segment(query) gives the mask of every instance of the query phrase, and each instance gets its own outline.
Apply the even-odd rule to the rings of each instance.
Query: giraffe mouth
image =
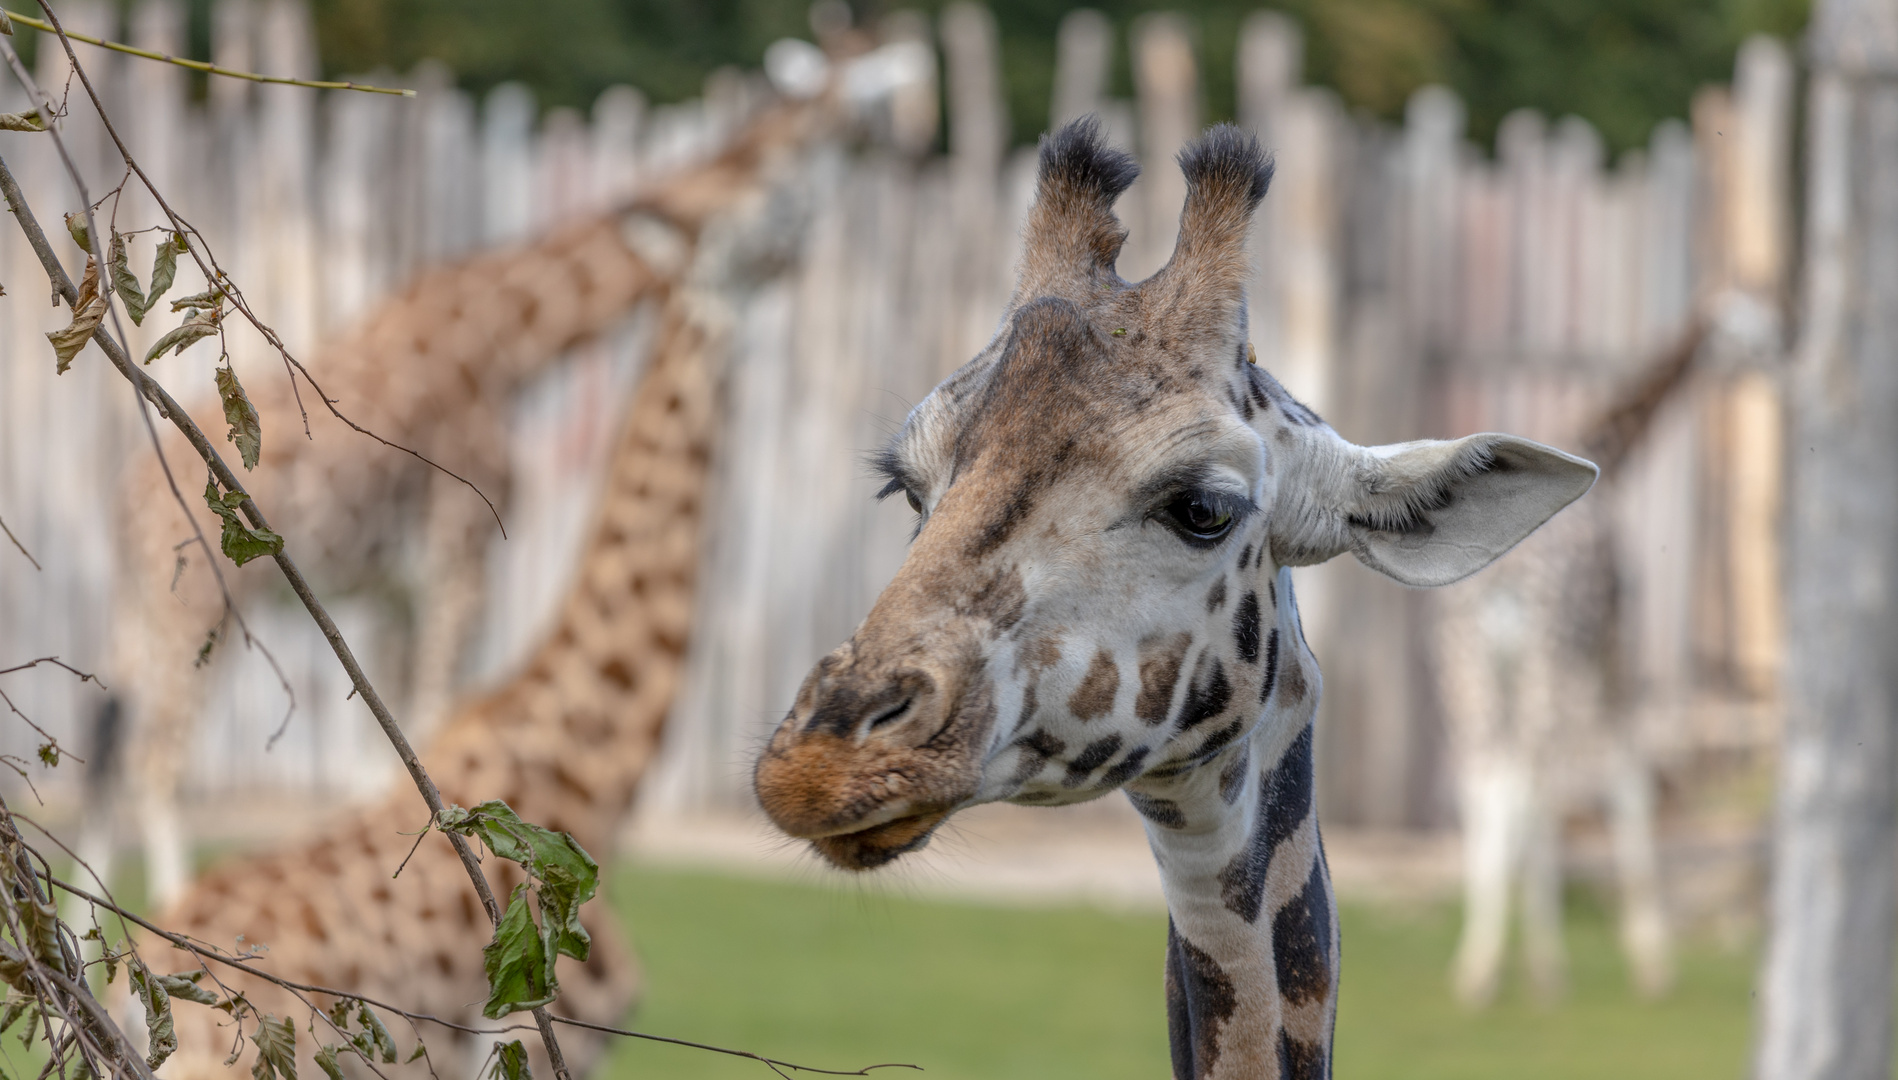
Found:
[[[812,848],[833,865],[844,870],[863,871],[884,866],[901,856],[926,846],[933,832],[949,815],[949,810],[933,810],[891,820],[862,830],[812,839]]]

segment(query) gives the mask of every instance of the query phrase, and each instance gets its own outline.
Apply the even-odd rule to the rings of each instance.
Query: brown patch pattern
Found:
[[[1152,639],[1142,643],[1139,663],[1140,687],[1135,704],[1135,714],[1148,724],[1157,725],[1165,722],[1168,716],[1174,689],[1179,677],[1185,654],[1192,642],[1191,634],[1181,633],[1170,638]]]
[[[1175,1080],[1200,1080],[1211,1075],[1220,1058],[1220,1031],[1238,1008],[1238,997],[1233,981],[1212,957],[1178,933],[1170,917],[1165,975],[1170,1049]]]
[[[1073,715],[1084,722],[1105,715],[1112,710],[1119,686],[1119,669],[1112,655],[1104,648],[1098,651],[1080,684],[1069,698],[1068,706]]]

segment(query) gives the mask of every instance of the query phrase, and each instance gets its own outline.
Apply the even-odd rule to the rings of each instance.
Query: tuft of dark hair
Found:
[[[1208,185],[1245,191],[1248,213],[1264,199],[1276,167],[1272,156],[1264,151],[1255,135],[1231,124],[1214,125],[1200,140],[1190,144],[1179,153],[1178,162],[1190,186]]]
[[[1071,122],[1052,134],[1043,135],[1039,144],[1039,173],[1044,182],[1052,180],[1062,183],[1078,193],[1110,204],[1132,184],[1141,170],[1132,155],[1107,145],[1099,118],[1090,113]]]

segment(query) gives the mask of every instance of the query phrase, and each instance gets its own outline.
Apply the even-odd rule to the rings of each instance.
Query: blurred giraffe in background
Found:
[[[622,244],[629,216],[666,229],[676,245],[665,273],[632,247],[614,255],[628,269],[621,307],[648,297],[659,304],[659,327],[606,476],[600,509],[559,619],[519,673],[496,691],[454,708],[422,756],[446,800],[465,805],[501,798],[532,822],[570,833],[588,850],[605,855],[654,751],[677,684],[689,633],[706,475],[711,460],[722,355],[734,296],[793,261],[801,229],[795,157],[825,123],[821,109],[786,105],[766,113],[718,160],[639,200],[629,212],[590,224],[599,247]],[[479,945],[491,935],[486,916],[448,843],[424,842],[393,880],[428,812],[405,778],[389,798],[282,849],[225,863],[201,877],[161,919],[167,928],[225,946],[238,939],[269,944],[269,969],[278,976],[355,991],[452,1019],[471,1020],[487,988]],[[583,916],[596,944],[586,966],[563,971],[562,1014],[598,1023],[617,1023],[635,1000],[636,976],[605,904],[594,904]],[[174,1079],[232,1075],[248,1061],[225,1065],[232,1041],[212,1009],[178,1012],[179,1049],[165,1069]],[[428,1030],[431,1060],[393,1070],[471,1076],[484,1048],[468,1036]],[[381,311],[370,327],[460,327],[432,315],[444,301],[420,288]],[[231,979],[261,1011],[300,1017],[302,1005],[262,980]],[[493,291],[478,264],[441,275],[442,285],[461,282],[460,306],[473,308]],[[601,1041],[569,1029],[561,1035],[569,1065],[582,1072]],[[519,880],[511,864],[488,860],[491,882],[502,897]],[[554,346],[572,340],[549,332],[541,341]],[[314,1047],[299,1044],[307,1070]]]
[[[465,477],[502,507],[509,487],[508,410],[523,386],[578,344],[613,330],[641,301],[657,296],[686,269],[691,248],[681,222],[694,226],[751,192],[759,172],[803,125],[780,110],[760,118],[715,160],[666,181],[625,209],[559,228],[544,239],[424,273],[405,292],[313,358],[310,368],[344,413],[364,427]],[[375,445],[331,416],[305,384],[300,402],[286,379],[260,381],[252,393],[267,439],[262,464],[245,480],[324,591],[415,591],[409,603],[415,629],[405,716],[413,737],[424,737],[452,696],[483,600],[487,548],[496,529],[496,515],[471,488],[403,452]],[[188,842],[177,813],[178,790],[209,681],[202,656],[239,631],[224,622],[217,585],[195,550],[177,546],[190,533],[153,457],[147,455],[128,473],[120,505],[123,601],[113,639],[115,684],[127,697],[125,773],[145,852],[150,894],[159,905],[175,900],[189,879]],[[208,537],[218,528],[195,498],[193,456],[179,437],[170,439],[166,453]],[[91,816],[80,848],[104,875],[111,858],[109,810]],[[274,580],[271,567],[224,565],[224,575],[240,605]],[[420,582],[409,584],[402,569],[406,536],[421,536]],[[315,439],[302,437],[303,409]]]
[[[1614,551],[1615,482],[1663,405],[1686,385],[1707,335],[1704,322],[1695,322],[1674,346],[1621,391],[1578,440],[1601,471],[1600,489],[1553,521],[1490,571],[1441,594],[1434,641],[1443,707],[1457,761],[1464,836],[1464,924],[1452,974],[1457,997],[1472,1007],[1490,1003],[1500,986],[1513,889],[1519,889],[1525,960],[1532,990],[1546,1000],[1559,995],[1563,985],[1561,824],[1567,811],[1597,799],[1605,803],[1619,891],[1620,940],[1636,989],[1650,997],[1666,991],[1673,977],[1671,935],[1662,892],[1654,815],[1654,771],[1633,723],[1631,692],[1618,672],[1617,603],[1622,586]]]

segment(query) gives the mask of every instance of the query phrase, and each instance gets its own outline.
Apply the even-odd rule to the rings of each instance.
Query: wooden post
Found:
[[[1731,286],[1745,295],[1749,311],[1727,320],[1739,346],[1748,353],[1776,357],[1781,348],[1781,309],[1786,284],[1790,234],[1792,59],[1782,44],[1758,35],[1744,45],[1738,57],[1733,89],[1734,123],[1728,158],[1731,176],[1726,245]],[[1763,700],[1776,690],[1784,630],[1779,538],[1784,433],[1782,400],[1775,378],[1755,368],[1737,374],[1723,394],[1729,456],[1725,561],[1730,595],[1729,669],[1737,690]]]
[[[959,2],[947,6],[940,20],[940,34],[946,61],[949,132],[949,216],[955,226],[946,255],[951,259],[949,292],[955,306],[946,313],[945,333],[939,337],[938,373],[945,376],[970,358],[992,332],[1001,304],[1008,294],[1007,270],[998,272],[996,250],[1002,238],[998,221],[998,187],[1002,158],[1008,142],[1008,123],[1002,97],[998,35],[991,12],[975,3]]]
[[[1817,8],[1810,36],[1813,70],[1808,98],[1807,207],[1802,329],[1791,376],[1790,514],[1787,704],[1772,855],[1771,920],[1763,969],[1756,1074],[1762,1080],[1871,1080],[1890,1076],[1897,827],[1898,739],[1893,738],[1898,687],[1898,434],[1898,183],[1898,1],[1824,0]]]
[[[520,83],[504,83],[494,88],[487,96],[482,121],[482,163],[483,239],[490,246],[519,241],[527,237],[534,219],[534,173],[533,134],[536,106],[532,92]]]
[[[1051,104],[1050,131],[1084,115],[1098,114],[1106,99],[1112,65],[1113,29],[1105,15],[1090,9],[1076,9],[1063,18],[1058,31],[1055,86]]]
[[[1161,13],[1142,17],[1134,29],[1134,61],[1142,175],[1123,203],[1132,237],[1122,261],[1122,273],[1131,280],[1143,279],[1163,265],[1172,252],[1185,195],[1185,179],[1173,159],[1184,145],[1199,135],[1198,83],[1191,36],[1186,22],[1177,14]]]

